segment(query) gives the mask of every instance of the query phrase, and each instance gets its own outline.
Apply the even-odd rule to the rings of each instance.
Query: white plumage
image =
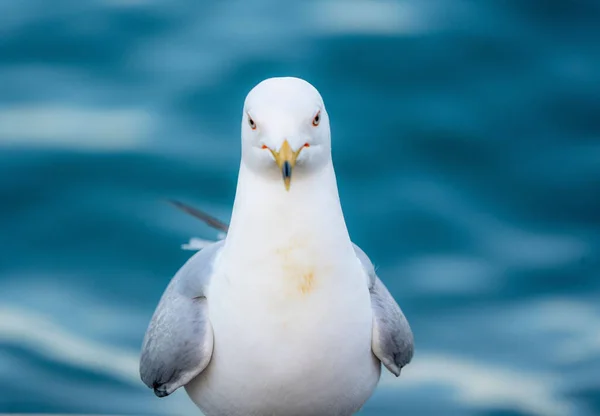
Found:
[[[191,398],[207,416],[320,415],[350,415],[357,411],[371,395],[379,380],[381,361],[396,375],[411,360],[413,348],[412,332],[400,310],[376,275],[367,256],[351,242],[342,213],[331,156],[329,121],[322,99],[314,87],[297,78],[278,78],[265,81],[253,89],[246,100],[242,124],[242,158],[231,225],[224,241],[205,248],[186,263],[172,281],[156,311],[145,339],[140,368],[143,381],[161,397],[184,385]]]

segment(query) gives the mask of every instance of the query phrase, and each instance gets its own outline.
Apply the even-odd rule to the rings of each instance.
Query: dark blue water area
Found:
[[[191,254],[180,247],[192,237],[215,239],[217,232],[166,204],[168,197],[186,201],[228,222],[235,193],[240,153],[239,131],[243,98],[256,83],[271,76],[290,75],[306,78],[322,92],[331,119],[334,162],[346,221],[353,240],[367,252],[412,325],[417,345],[414,360],[397,380],[386,373],[361,415],[583,416],[600,414],[600,5],[595,1],[342,0],[197,2],[145,0],[10,0],[0,2],[0,383],[0,413],[81,413],[171,415],[198,414],[183,391],[159,400],[140,382],[137,370],[141,340],[166,282]]]

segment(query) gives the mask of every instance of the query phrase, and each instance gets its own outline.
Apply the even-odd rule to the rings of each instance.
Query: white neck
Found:
[[[280,252],[288,246],[292,251],[300,248],[322,258],[336,254],[354,255],[353,250],[341,209],[334,170],[331,162],[317,172],[307,175],[298,174],[293,178],[290,190],[286,191],[282,179],[258,175],[241,162],[237,190],[230,227],[226,238],[225,251],[235,251],[237,259],[241,260],[240,253],[251,251],[255,262],[257,257],[272,258],[274,252]],[[247,259],[246,264],[251,264],[253,259]],[[251,244],[252,250],[247,250]]]

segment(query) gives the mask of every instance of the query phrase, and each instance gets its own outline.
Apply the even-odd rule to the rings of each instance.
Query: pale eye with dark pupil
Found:
[[[312,122],[313,126],[318,126],[320,121],[320,111],[314,118]]]

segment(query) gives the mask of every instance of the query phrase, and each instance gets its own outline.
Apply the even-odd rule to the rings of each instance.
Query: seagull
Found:
[[[231,221],[224,239],[209,245],[193,255],[177,272],[167,287],[154,313],[143,341],[140,363],[141,380],[162,398],[183,386],[190,398],[206,416],[345,416],[357,413],[374,391],[380,378],[382,365],[397,377],[413,357],[414,343],[412,331],[402,311],[378,276],[370,259],[350,238],[343,216],[332,159],[329,118],[321,94],[308,81],[291,77],[268,78],[254,87],[246,97],[241,122],[241,161]]]

